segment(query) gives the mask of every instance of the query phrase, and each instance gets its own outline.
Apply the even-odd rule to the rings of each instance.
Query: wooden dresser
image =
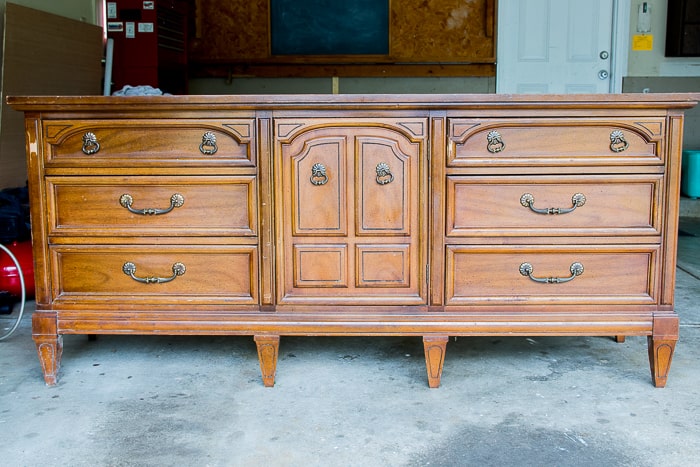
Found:
[[[665,386],[678,332],[678,318],[673,309],[683,111],[695,105],[698,96],[685,94],[588,96],[422,95],[336,96],[9,97],[9,104],[25,113],[37,294],[32,330],[47,385],[56,384],[64,334],[100,334],[253,335],[265,386],[274,385],[280,335],[402,335],[423,337],[429,386],[438,387],[449,336],[507,335],[647,336],[652,379],[655,386]]]

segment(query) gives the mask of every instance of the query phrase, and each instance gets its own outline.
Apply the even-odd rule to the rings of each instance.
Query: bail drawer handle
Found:
[[[585,195],[581,193],[576,193],[571,197],[572,207],[568,208],[557,208],[553,207],[547,208],[538,208],[534,207],[534,202],[535,200],[533,195],[529,193],[525,193],[521,196],[520,201],[521,205],[528,208],[535,213],[548,215],[552,214],[556,215],[569,213],[575,210],[576,208],[584,205],[586,201]]]
[[[218,149],[216,141],[216,135],[212,132],[208,131],[203,134],[201,143],[199,147],[200,152],[205,155],[212,155],[216,153]]]
[[[82,152],[87,155],[92,155],[96,153],[100,150],[100,145],[95,134],[91,132],[86,132],[82,138],[83,143],[82,146]]]
[[[381,161],[376,167],[376,182],[381,185],[385,185],[391,183],[394,179],[394,177],[390,170],[389,165]]]
[[[519,271],[521,275],[529,277],[532,280],[539,283],[565,283],[584,273],[584,268],[582,264],[578,262],[571,263],[570,270],[571,276],[567,277],[551,277],[539,278],[532,275],[533,271],[533,267],[530,263],[524,262],[519,267]]]
[[[610,144],[610,148],[612,151],[617,153],[625,151],[629,146],[629,144],[626,140],[622,131],[616,130],[611,132],[610,137],[611,142]]]
[[[172,265],[172,276],[163,278],[161,277],[148,276],[144,277],[139,277],[135,276],[136,266],[133,262],[125,262],[122,268],[123,273],[129,276],[134,280],[141,283],[148,284],[166,283],[173,281],[176,277],[184,275],[186,271],[186,267],[183,263],[177,262]]]
[[[129,193],[122,195],[119,201],[121,205],[132,213],[142,215],[162,215],[170,212],[177,207],[181,207],[184,203],[184,196],[178,193],[173,194],[170,199],[170,207],[163,209],[152,208],[138,209],[132,208],[133,198]]]
[[[325,185],[328,181],[328,177],[326,171],[326,167],[320,163],[316,163],[312,165],[311,171],[310,182],[316,186],[320,186]]]

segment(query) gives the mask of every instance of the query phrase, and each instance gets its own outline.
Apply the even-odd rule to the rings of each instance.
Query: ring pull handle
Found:
[[[539,283],[565,283],[584,273],[584,268],[582,264],[578,262],[571,263],[570,270],[571,276],[562,278],[558,277],[552,277],[540,278],[532,276],[533,270],[533,266],[529,263],[522,263],[519,267],[519,271],[521,275],[529,277],[532,280]]]
[[[325,185],[328,181],[328,177],[326,173],[326,167],[320,163],[316,163],[312,166],[311,171],[310,182],[316,186],[320,186]]]
[[[212,131],[208,131],[203,134],[201,143],[199,147],[200,152],[205,155],[212,155],[216,153],[218,149],[216,141],[216,136]]]
[[[91,132],[86,132],[82,138],[83,143],[82,146],[82,152],[87,155],[92,155],[96,153],[100,150],[100,145],[95,134]]]
[[[140,209],[136,209],[132,208],[133,198],[129,193],[121,195],[119,202],[122,206],[132,213],[142,215],[148,215],[152,216],[165,214],[170,212],[177,207],[181,207],[184,203],[184,196],[178,193],[173,194],[170,199],[170,207],[163,209],[150,208]]]
[[[172,265],[172,276],[163,278],[151,276],[143,277],[139,277],[135,276],[136,266],[133,262],[125,262],[122,268],[123,273],[129,276],[134,280],[138,282],[148,284],[165,283],[173,281],[176,277],[184,275],[186,271],[186,267],[183,263],[177,262]]]
[[[614,130],[610,135],[611,145],[610,143],[610,148],[612,151],[617,153],[625,151],[629,147],[629,143],[626,140],[622,131],[618,130]]]
[[[576,208],[584,205],[586,201],[585,195],[581,193],[577,193],[572,196],[572,208],[557,208],[553,207],[547,208],[538,208],[534,207],[534,202],[535,200],[533,195],[529,193],[525,193],[521,196],[520,201],[521,205],[528,208],[532,211],[539,214],[565,214],[574,211]]]
[[[492,153],[499,153],[505,149],[505,144],[500,133],[497,131],[492,131],[487,134],[487,150]]]
[[[381,161],[376,167],[376,182],[381,185],[385,185],[391,183],[394,179],[394,177],[390,170],[389,165]]]

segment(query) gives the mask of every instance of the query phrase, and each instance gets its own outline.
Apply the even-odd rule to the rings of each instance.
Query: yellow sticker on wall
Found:
[[[634,35],[632,43],[632,51],[649,51],[653,50],[653,35]]]

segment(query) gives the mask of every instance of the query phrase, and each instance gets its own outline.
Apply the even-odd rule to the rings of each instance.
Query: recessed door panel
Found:
[[[410,245],[385,244],[387,245],[356,245],[356,261],[358,265],[356,281],[356,287],[410,287]]]
[[[294,281],[295,287],[347,287],[347,245],[294,245]]]
[[[408,187],[410,186],[411,155],[403,153],[397,142],[384,138],[359,137],[356,142],[358,167],[358,185],[356,203],[359,208],[356,230],[359,235],[410,235],[410,212]]]
[[[298,154],[292,155],[290,162],[292,171],[293,195],[292,207],[293,211],[294,235],[343,235],[347,234],[346,197],[345,185],[347,164],[347,143],[345,137],[319,138],[308,141]]]

